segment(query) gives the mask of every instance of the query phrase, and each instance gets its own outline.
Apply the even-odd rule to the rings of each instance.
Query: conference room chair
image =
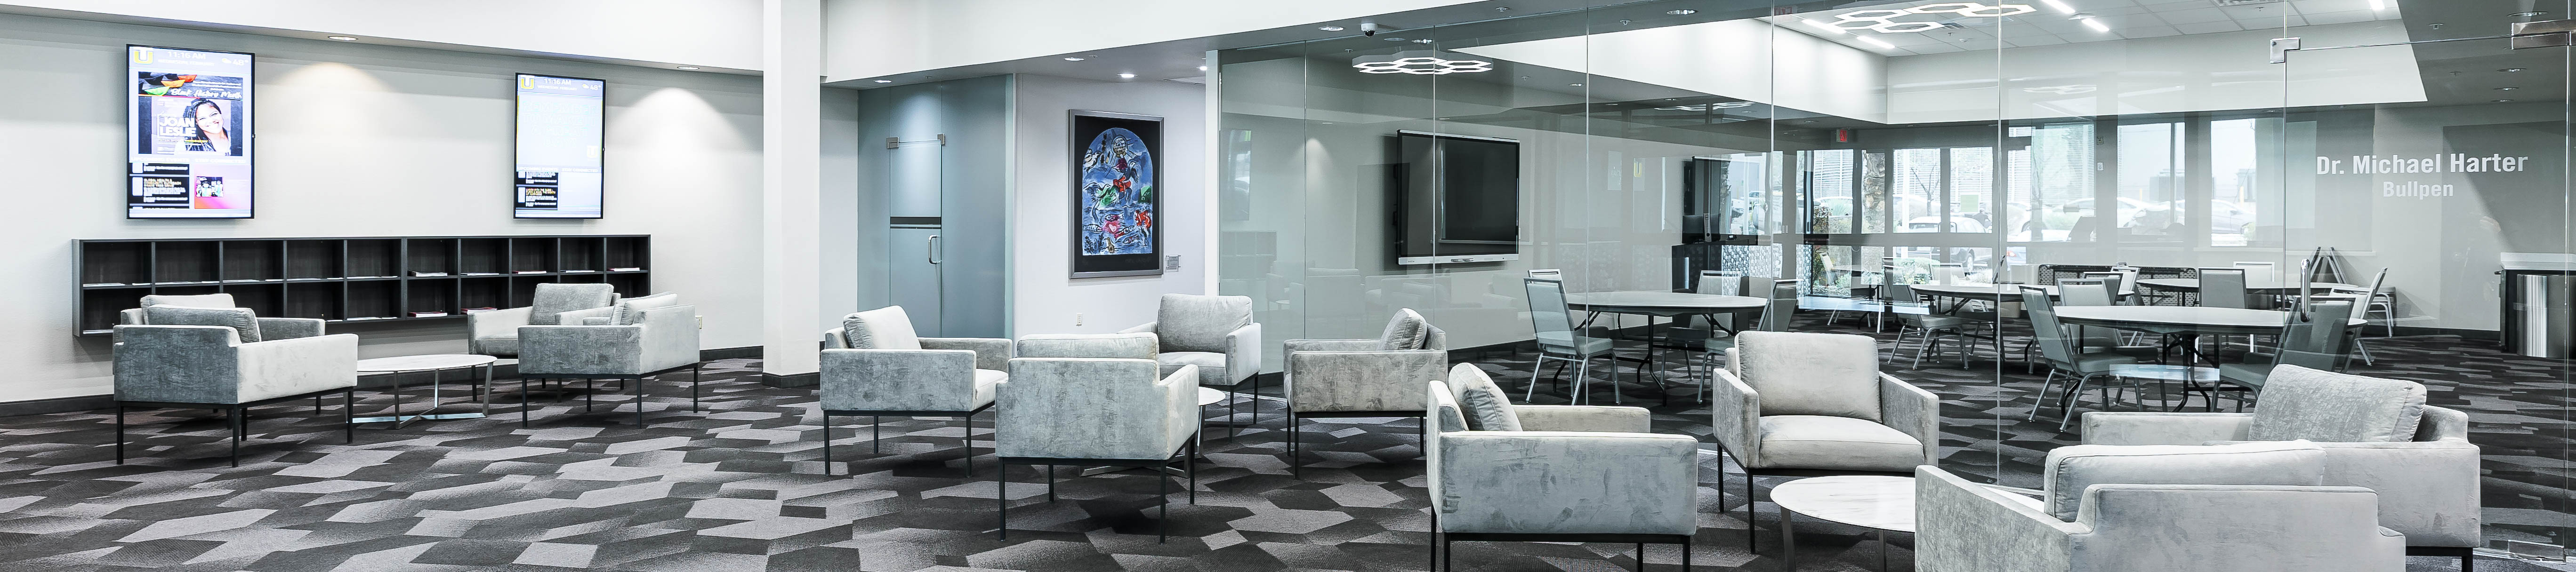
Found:
[[[2388,270],[2384,268],[2376,274],[2368,289],[2334,288],[2325,293],[2315,294],[2309,298],[2312,302],[2338,300],[2352,302],[2363,318],[2381,321],[2386,336],[2394,336],[2393,296],[2386,289]],[[2356,337],[2353,341],[2354,347],[2365,364],[2375,363],[2363,339]],[[2371,314],[2378,314],[2375,319]]]
[[[194,297],[146,296],[146,306],[126,317],[138,323],[114,325],[113,391],[116,411],[116,463],[125,462],[125,411],[141,407],[225,410],[231,442],[230,465],[237,467],[241,442],[248,437],[247,415],[252,407],[310,398],[320,414],[322,395],[342,394],[344,438],[354,443],[353,418],[358,336],[347,334],[323,335],[321,319],[259,318],[249,308],[181,306],[176,304],[230,304],[230,296],[218,295]]]
[[[1735,347],[1728,350],[1727,369],[1715,372],[1710,405],[1713,435],[1722,455],[1733,456],[1746,473],[1747,523],[1759,522],[1753,503],[1759,478],[1837,475],[1912,475],[1917,466],[1933,464],[1938,458],[1939,400],[1932,394],[1880,371],[1875,340],[1864,335],[1754,331],[1739,336]],[[1718,506],[1723,510],[1725,497],[1721,486]],[[1748,526],[1748,544],[1757,527]]]
[[[2461,411],[2426,404],[2426,387],[2411,381],[2341,374],[2293,364],[2281,364],[2271,371],[2259,401],[2250,413],[2095,412],[2084,415],[2084,445],[2191,446],[2245,442],[2304,440],[2323,450],[2322,484],[2363,487],[2379,494],[2376,522],[2403,535],[2408,555],[2458,557],[2465,572],[2473,565],[2471,550],[2482,545],[2481,449],[2468,441],[2469,417]]]
[[[2292,442],[2199,447],[2073,445],[2049,451],[2045,462],[2043,498],[2035,499],[1972,481],[1939,468],[1924,466],[1915,482],[1915,569],[1925,572],[2395,572],[2405,569],[2406,537],[2384,525],[2383,510],[2392,495],[2362,487],[2331,485],[2329,455],[2315,444]]]
[[[1302,339],[1285,341],[1283,388],[1287,402],[1288,451],[1293,474],[1302,475],[1303,458],[1301,420],[1321,418],[1371,418],[1420,417],[1426,409],[1416,385],[1423,380],[1441,380],[1448,370],[1447,334],[1408,307],[1395,313],[1379,338],[1314,340]]]
[[[2098,279],[2107,284],[2112,297],[2111,304],[2119,304],[2126,297],[2122,294],[2129,293],[2135,286],[2135,270],[2123,272],[2119,271],[2107,272],[2087,272],[2082,274],[2080,279]]]
[[[1229,422],[1233,421],[1237,401],[1249,393],[1253,419],[1257,422],[1261,401],[1259,395],[1259,372],[1262,362],[1261,325],[1253,320],[1251,297],[1245,296],[1173,294],[1163,294],[1158,302],[1157,320],[1124,329],[1119,333],[1151,333],[1159,339],[1158,353],[1149,357],[1161,364],[1161,371],[1167,375],[1186,366],[1194,366],[1199,376],[1198,385],[1229,393]]]
[[[2344,345],[2348,338],[2348,325],[2352,304],[2346,300],[2310,304],[2304,313],[2289,313],[2277,348],[2261,352],[2247,352],[2245,362],[2219,364],[2218,372],[2222,382],[2240,387],[2258,400],[2272,372],[2280,367],[2293,366],[2326,371],[2342,371],[2349,354]],[[2239,399],[2240,410],[2244,399]]]
[[[642,297],[617,299],[614,306],[559,313],[559,325],[529,325],[519,327],[518,346],[522,425],[528,424],[527,386],[531,381],[573,379],[612,379],[631,383],[635,398],[637,427],[645,426],[645,380],[684,369],[691,371],[691,411],[699,410],[701,374],[700,330],[694,305],[681,304],[674,292]]]
[[[1134,332],[1115,334],[1063,334],[1026,336],[1018,342],[1006,379],[999,387],[995,426],[998,539],[1008,540],[1008,466],[1047,466],[1048,502],[1054,501],[1055,465],[1148,468],[1158,481],[1157,541],[1167,540],[1169,477],[1188,477],[1191,504],[1195,504],[1195,457],[1203,420],[1197,413],[1197,390],[1202,377],[1195,364],[1183,364],[1167,373],[1154,357],[1160,344],[1153,333]],[[1185,466],[1177,475],[1170,469],[1175,461]]]
[[[1431,491],[1431,569],[1445,570],[1454,565],[1449,549],[1454,542],[1584,542],[1637,544],[1642,569],[1644,544],[1681,544],[1683,568],[1689,568],[1690,541],[1698,526],[1699,447],[1696,436],[1652,433],[1650,411],[1632,407],[1514,405],[1476,364],[1457,364],[1447,375],[1448,381],[1424,382],[1428,419],[1438,427],[1426,434],[1425,482]]]
[[[2024,310],[2033,327],[2035,342],[2040,350],[2038,364],[2048,367],[2049,371],[2026,419],[2034,421],[2049,399],[2050,391],[2061,377],[2068,378],[2067,388],[2058,400],[2062,414],[2060,429],[2067,427],[2082,392],[2089,387],[2101,390],[2107,403],[2112,391],[2122,388],[2107,384],[2096,386],[2092,382],[2098,378],[2114,379],[2111,374],[2116,366],[2148,363],[2153,357],[2120,351],[2085,351],[2077,334],[2058,321],[2055,306],[2043,289],[2024,287],[2020,293]],[[2071,282],[2098,282],[2093,281],[2061,280],[2058,286],[2063,293]],[[2099,289],[2099,283],[2084,286]]]
[[[824,449],[823,454],[825,474],[832,475],[832,416],[871,416],[872,453],[881,454],[883,417],[955,417],[965,421],[965,470],[973,476],[973,417],[994,405],[999,385],[1007,380],[1008,365],[1014,350],[1011,339],[919,337],[902,306],[892,306],[846,315],[842,327],[826,330],[818,365]]]
[[[1967,365],[1968,345],[1967,330],[1979,325],[1964,317],[1933,312],[1931,304],[1924,301],[1909,284],[1896,283],[1883,286],[1887,312],[1896,318],[1899,326],[1885,359],[1892,360],[1899,354],[1908,335],[1912,334],[1919,343],[1911,367],[1919,368],[1924,358],[1937,352],[1940,339],[1955,338],[1960,348],[1963,367]]]
[[[619,297],[612,285],[604,283],[542,283],[535,286],[531,306],[467,313],[468,353],[506,358],[518,357],[520,350],[520,327],[533,325],[581,325],[580,318],[606,315],[613,316],[613,309]],[[563,317],[567,312],[575,315],[569,321]]]
[[[1577,331],[1566,300],[1562,281],[1534,277],[1523,279],[1532,319],[1538,356],[1533,363],[1533,371],[1544,368],[1549,360],[1573,364],[1576,371],[1568,402],[1584,402],[1589,400],[1589,366],[1593,359],[1611,357],[1613,349],[1613,340],[1603,337],[1593,337]],[[1534,397],[1538,379],[1534,374],[1525,391],[1525,401]],[[1619,401],[1615,371],[1610,380],[1614,395],[1614,402]],[[1559,381],[1564,370],[1560,366]]]

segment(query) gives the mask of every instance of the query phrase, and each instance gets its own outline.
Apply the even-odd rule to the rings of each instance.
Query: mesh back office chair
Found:
[[[2354,305],[2348,301],[2331,301],[2312,304],[2307,312],[2292,312],[2287,316],[2278,351],[2268,363],[2250,360],[2246,362],[2222,364],[2219,368],[2221,382],[2242,386],[2248,394],[2259,399],[2260,392],[2274,368],[2281,365],[2294,365],[2322,371],[2342,371],[2347,352],[2342,343],[2346,338],[2346,330]],[[2237,406],[2241,410],[2244,400],[2241,396]]]
[[[2084,352],[2079,338],[2071,334],[2057,319],[2052,302],[2044,290],[2026,287],[2020,291],[2024,309],[2032,324],[2043,362],[2051,369],[2027,419],[2035,419],[2060,375],[2072,378],[2060,399],[2062,431],[2072,416],[2076,400],[2094,378],[2108,376],[2114,366],[2136,364],[2142,362],[2138,356],[2113,352]],[[2060,281],[2061,295],[2069,288],[2074,280]],[[2102,386],[2106,399],[2112,387]]]
[[[2387,269],[2383,268],[2376,276],[2366,290],[2335,288],[2328,292],[2308,296],[2312,303],[2338,300],[2352,302],[2363,318],[2371,319],[2371,313],[2378,313],[2384,327],[2385,336],[2393,336],[2393,297],[2386,289]],[[2373,363],[2373,359],[2363,340],[2356,336],[2352,343],[2366,365]]]
[[[1539,355],[1533,365],[1534,371],[1550,360],[1576,363],[1577,379],[1573,392],[1568,397],[1569,403],[1588,396],[1589,364],[1591,359],[1610,356],[1612,349],[1612,340],[1581,335],[1576,331],[1560,280],[1524,278]],[[1533,398],[1538,378],[1534,375],[1523,397],[1525,401]],[[1611,381],[1615,389],[1616,379],[1615,374]]]

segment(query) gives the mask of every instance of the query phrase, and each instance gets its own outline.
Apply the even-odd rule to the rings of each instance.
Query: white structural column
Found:
[[[763,0],[763,151],[764,171],[762,248],[764,383],[787,386],[812,385],[818,368],[820,286],[819,263],[821,168],[821,77],[823,73],[822,16],[821,0]]]

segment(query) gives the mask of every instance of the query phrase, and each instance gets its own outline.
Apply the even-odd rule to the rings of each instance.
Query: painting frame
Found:
[[[1070,110],[1068,117],[1070,135],[1068,151],[1069,165],[1069,278],[1151,276],[1164,274],[1161,254],[1160,171],[1164,117],[1092,110]]]

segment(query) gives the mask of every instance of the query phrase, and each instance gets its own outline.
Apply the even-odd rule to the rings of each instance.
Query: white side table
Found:
[[[392,391],[396,396],[394,414],[390,416],[364,417],[353,419],[353,423],[393,422],[397,428],[413,420],[427,419],[435,420],[484,418],[488,412],[488,393],[494,366],[498,359],[493,356],[462,354],[431,354],[427,355],[402,356],[362,360],[356,363],[356,371],[361,374],[399,374],[404,372],[425,371],[431,372],[430,403],[415,414],[405,415],[402,409],[399,380]],[[476,385],[476,400],[482,409],[468,413],[434,414],[435,410],[442,405],[441,389],[442,383],[441,375],[445,369],[478,368],[483,369],[483,381]]]
[[[1854,475],[1817,477],[1794,480],[1774,487],[1770,499],[1780,507],[1784,570],[1795,570],[1796,564],[1792,514],[1802,514],[1820,520],[1874,529],[1879,542],[1880,570],[1887,570],[1887,532],[1915,533],[1915,479],[1911,477]],[[2024,489],[1987,485],[2034,506],[2041,504],[2038,499],[2027,497]]]

